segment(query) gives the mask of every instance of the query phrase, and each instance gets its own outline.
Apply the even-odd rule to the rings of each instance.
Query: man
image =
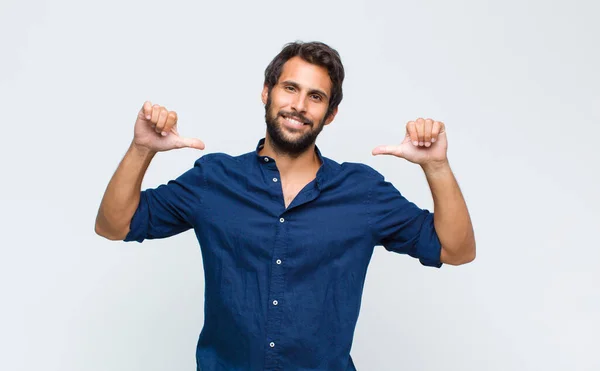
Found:
[[[337,52],[323,43],[293,43],[285,46],[266,69],[262,100],[265,105],[267,132],[254,151],[237,157],[220,154],[205,155],[196,161],[193,168],[164,185],[141,192],[142,177],[156,152],[185,147],[205,149],[201,140],[180,137],[177,130],[177,114],[164,107],[145,102],[137,117],[132,144],[110,182],[100,206],[96,222],[96,232],[109,239],[130,241],[168,237],[193,228],[201,247],[205,276],[205,322],[199,338],[196,355],[198,368],[204,371],[217,370],[356,370],[349,353],[359,310],[366,271],[375,245],[382,245],[389,250],[418,258],[423,265],[440,268],[443,263],[457,265],[472,261],[476,255],[474,235],[466,205],[446,158],[447,145],[444,124],[430,119],[407,122],[406,135],[401,144],[377,147],[372,154],[390,154],[420,165],[424,171],[433,195],[435,214],[423,210],[407,200],[377,172],[366,165],[349,163],[339,164],[323,156],[314,143],[322,128],[333,121],[342,97],[343,67]]]

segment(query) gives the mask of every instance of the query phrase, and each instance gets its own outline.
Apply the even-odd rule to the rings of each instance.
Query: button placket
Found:
[[[278,369],[279,365],[278,352],[275,346],[281,340],[282,318],[283,314],[280,299],[283,299],[285,291],[285,280],[282,262],[284,257],[286,244],[289,238],[288,229],[290,225],[286,224],[290,221],[285,219],[282,212],[278,217],[279,223],[275,220],[276,237],[274,243],[273,258],[272,262],[276,264],[276,269],[271,270],[271,288],[268,293],[269,301],[267,316],[266,331],[266,342],[270,345],[265,355],[265,369]],[[279,180],[278,174],[271,174],[272,184],[279,186]]]

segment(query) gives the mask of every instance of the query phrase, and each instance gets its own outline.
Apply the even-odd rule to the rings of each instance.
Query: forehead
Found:
[[[328,73],[328,70],[324,67],[310,63],[297,56],[288,60],[283,66],[281,74],[279,78],[279,82],[286,81],[293,81],[307,89],[318,89],[330,94],[331,90],[331,80]]]

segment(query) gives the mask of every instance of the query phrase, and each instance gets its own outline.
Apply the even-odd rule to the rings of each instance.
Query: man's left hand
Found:
[[[400,145],[385,145],[376,147],[372,152],[373,155],[378,155],[385,154],[403,158],[411,162],[422,166],[431,164],[447,162],[447,143],[445,127],[442,122],[431,119],[426,119],[420,118],[415,121],[409,121],[406,126],[406,134],[404,139]]]

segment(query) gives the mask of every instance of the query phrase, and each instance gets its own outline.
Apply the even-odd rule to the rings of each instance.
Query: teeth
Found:
[[[289,121],[294,124],[301,125],[302,125],[304,124],[294,119],[290,118],[285,118]]]

